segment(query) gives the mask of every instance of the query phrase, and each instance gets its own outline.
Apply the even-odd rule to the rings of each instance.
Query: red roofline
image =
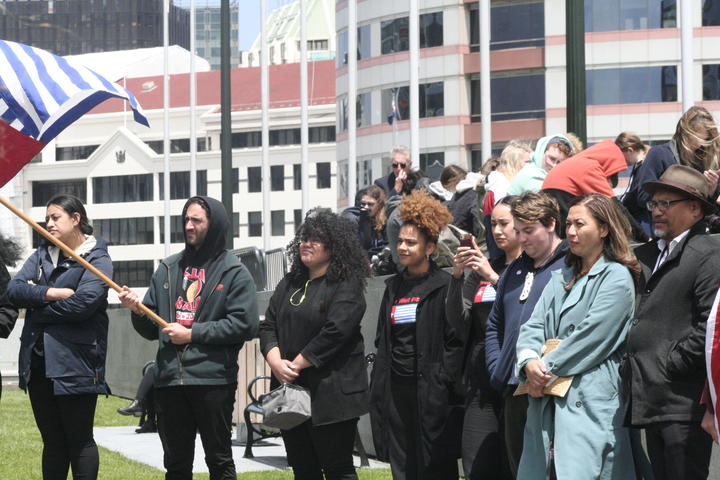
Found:
[[[273,65],[269,67],[270,108],[284,108],[300,106],[300,63],[291,64]],[[231,102],[233,111],[260,110],[260,67],[248,68],[235,68],[231,70]],[[308,63],[308,105],[326,105],[335,103],[335,60],[323,60]],[[163,109],[163,76],[152,76],[139,78],[130,78],[126,80],[126,88],[133,93],[144,110]],[[220,105],[220,70],[197,73],[197,106]],[[176,74],[170,76],[170,108],[189,107],[190,74]],[[111,99],[91,110],[88,114],[97,114],[119,112],[123,112],[123,102],[118,99]]]

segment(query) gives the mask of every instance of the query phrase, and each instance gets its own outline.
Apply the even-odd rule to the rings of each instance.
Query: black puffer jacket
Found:
[[[423,422],[420,426],[423,461],[426,465],[431,458],[460,458],[459,446],[461,434],[462,404],[460,378],[462,369],[464,346],[447,320],[445,313],[445,299],[451,275],[433,265],[428,277],[418,291],[420,300],[416,312],[417,391],[418,413]],[[375,344],[377,352],[371,376],[370,399],[370,411],[374,444],[379,459],[388,460],[387,417],[392,365],[391,348],[390,315],[402,273],[388,279],[379,314]]]

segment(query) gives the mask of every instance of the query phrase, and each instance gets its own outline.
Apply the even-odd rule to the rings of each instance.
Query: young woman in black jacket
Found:
[[[357,480],[352,454],[358,418],[367,412],[367,376],[364,355],[364,345],[360,327],[366,306],[364,296],[366,280],[370,273],[366,255],[360,246],[355,228],[351,221],[325,210],[316,209],[310,212],[288,248],[292,264],[291,270],[276,288],[260,327],[261,350],[273,373],[273,387],[283,383],[295,383],[310,390],[312,418],[297,427],[282,431],[288,461],[297,480],[311,480],[325,477],[329,480]]]
[[[11,303],[27,310],[21,341],[19,360],[19,385],[28,391],[34,415],[43,440],[42,468],[44,480],[66,479],[70,465],[75,479],[97,479],[99,463],[98,451],[93,436],[93,426],[97,395],[110,393],[105,381],[105,364],[108,331],[107,302],[107,285],[72,259],[65,256],[57,247],[42,245],[32,254],[8,285],[8,297]],[[47,204],[46,227],[49,232],[109,277],[112,277],[112,264],[105,241],[92,236],[93,230],[81,201],[69,194],[53,197]]]
[[[453,278],[447,292],[446,311],[448,320],[455,328],[466,345],[465,361],[463,367],[463,381],[465,388],[465,412],[462,439],[462,459],[465,478],[471,480],[512,478],[501,436],[501,415],[502,397],[490,384],[485,359],[485,333],[487,321],[496,296],[496,285],[507,266],[520,256],[521,248],[515,232],[511,206],[517,196],[506,196],[493,208],[491,216],[491,233],[496,244],[504,254],[491,260],[484,256],[473,242],[473,247],[459,247],[454,258]],[[466,277],[465,270],[471,271]]]
[[[458,393],[457,383],[462,363],[463,345],[446,319],[445,301],[450,275],[437,267],[428,259],[435,249],[439,234],[451,219],[450,211],[424,191],[416,190],[403,198],[399,212],[403,223],[399,233],[397,248],[399,261],[403,271],[387,280],[387,287],[380,307],[376,340],[377,353],[371,377],[371,418],[375,448],[379,458],[390,461],[394,480],[458,480],[457,460],[459,456],[460,428],[462,417],[462,400]]]

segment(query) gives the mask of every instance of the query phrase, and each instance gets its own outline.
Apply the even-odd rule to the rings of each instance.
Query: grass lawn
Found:
[[[28,397],[24,392],[16,390],[4,390],[0,404],[0,480],[29,480],[42,479],[40,459],[42,446],[42,442],[33,417]],[[164,478],[162,471],[128,459],[119,454],[100,447],[100,471],[99,478],[105,480],[156,480]],[[95,419],[95,426],[107,426],[136,425],[137,419],[133,417],[125,417],[117,414],[115,410],[119,407],[127,405],[127,401],[116,397],[101,397],[98,401],[98,406]],[[255,473],[238,474],[238,480],[271,480],[292,479],[291,472],[259,472]],[[359,470],[360,480],[390,480],[391,476],[389,470]],[[208,479],[208,474],[196,474],[193,479],[203,480]]]

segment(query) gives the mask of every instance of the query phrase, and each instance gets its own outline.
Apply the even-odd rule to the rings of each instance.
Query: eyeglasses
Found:
[[[393,162],[392,165],[393,168],[405,168],[407,164],[405,163]]]
[[[362,201],[358,203],[360,207],[374,207],[376,204],[376,202]]]
[[[690,200],[692,199],[686,198],[681,199],[673,200],[663,200],[655,201],[653,200],[646,202],[646,207],[648,211],[652,212],[656,207],[661,211],[665,211],[672,205],[676,203]]]

